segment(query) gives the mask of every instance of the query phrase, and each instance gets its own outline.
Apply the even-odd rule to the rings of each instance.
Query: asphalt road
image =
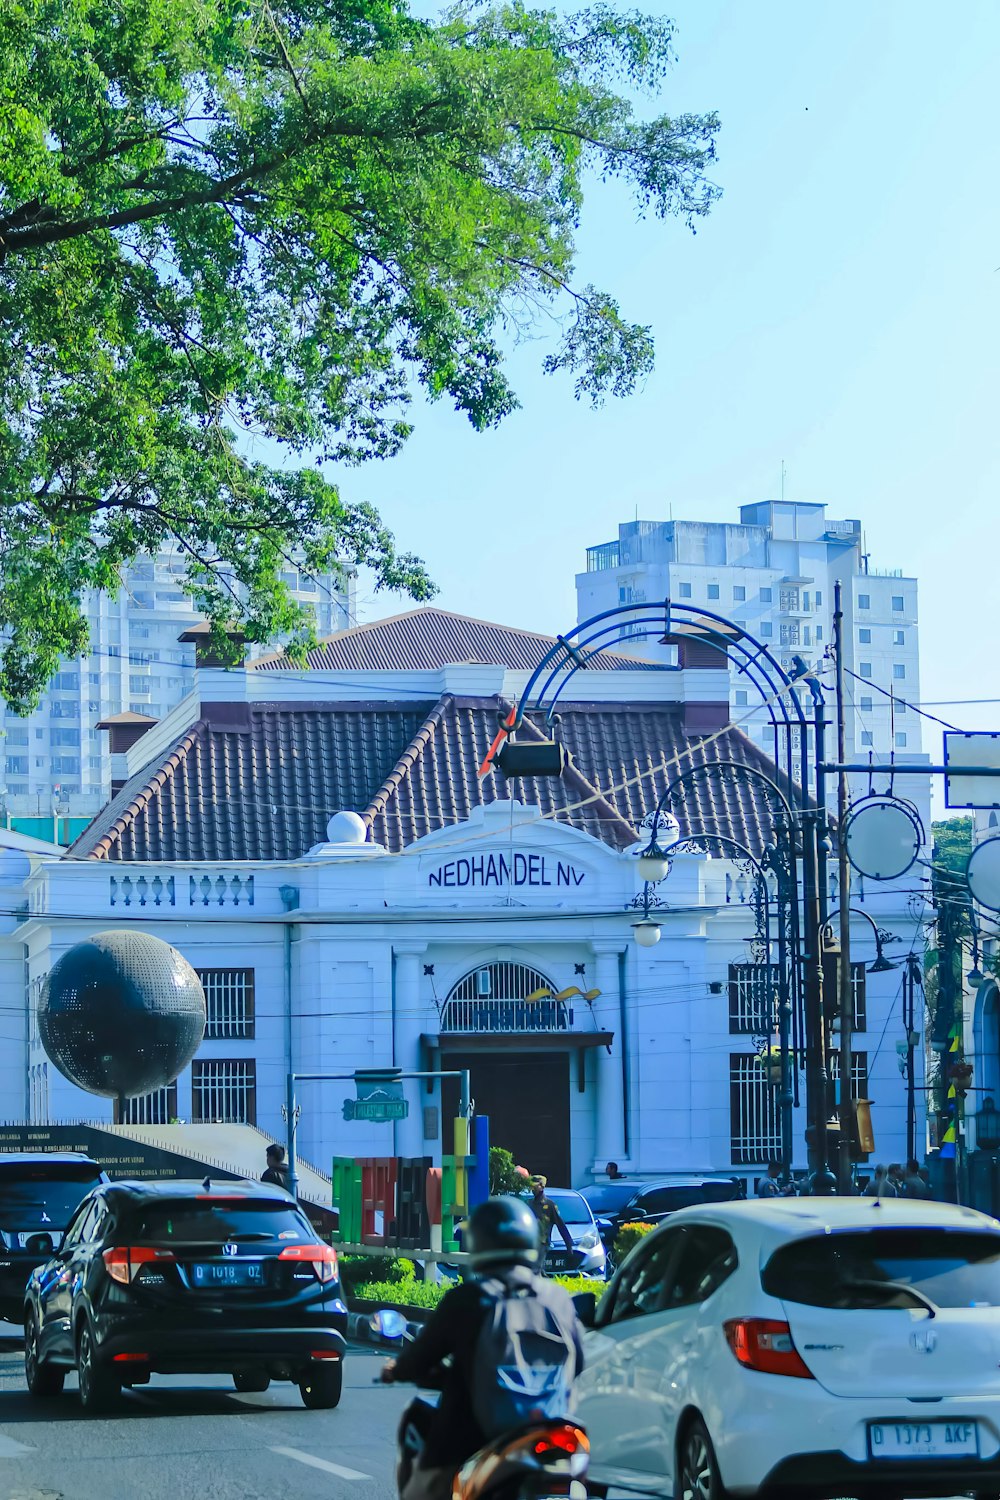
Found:
[[[397,1419],[408,1398],[406,1391],[372,1385],[381,1360],[375,1351],[352,1350],[345,1366],[345,1388],[340,1407],[330,1412],[307,1412],[296,1387],[282,1383],[261,1394],[236,1395],[228,1378],[153,1377],[150,1385],[124,1394],[120,1408],[108,1418],[85,1417],[79,1408],[75,1376],[69,1377],[62,1397],[36,1402],[27,1395],[23,1377],[23,1352],[20,1340],[0,1338],[0,1500],[347,1500],[388,1500],[395,1495],[393,1480],[394,1438]]]
[[[20,1338],[4,1337],[0,1323],[0,1500],[349,1500],[396,1500],[393,1480],[394,1438],[399,1414],[409,1398],[407,1390],[373,1385],[382,1357],[375,1350],[351,1349],[345,1365],[345,1388],[340,1406],[332,1412],[309,1412],[303,1407],[296,1387],[276,1383],[265,1394],[237,1395],[228,1378],[153,1377],[150,1385],[125,1393],[117,1412],[105,1418],[85,1417],[80,1409],[73,1375],[61,1396],[44,1402],[28,1398],[23,1377],[23,1350]]]

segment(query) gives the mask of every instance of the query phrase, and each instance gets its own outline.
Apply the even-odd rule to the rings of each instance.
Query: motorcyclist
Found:
[[[446,1294],[413,1344],[384,1366],[381,1379],[388,1383],[440,1384],[442,1395],[425,1433],[423,1450],[402,1490],[402,1500],[447,1500],[456,1471],[489,1440],[474,1415],[472,1395],[477,1345],[485,1323],[493,1317],[498,1300],[530,1294],[544,1300],[572,1350],[570,1378],[580,1373],[584,1361],[579,1323],[566,1290],[536,1274],[540,1260],[539,1223],[527,1202],[511,1196],[489,1198],[472,1212],[464,1235],[473,1276]]]

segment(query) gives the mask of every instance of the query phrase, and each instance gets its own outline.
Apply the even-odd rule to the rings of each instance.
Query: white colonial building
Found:
[[[114,743],[116,795],[66,857],[13,851],[0,871],[7,932],[0,945],[6,1016],[0,1074],[8,1115],[49,1122],[111,1118],[112,1104],[81,1093],[56,1071],[39,1046],[35,1007],[46,975],[59,955],[94,931],[135,926],[171,941],[203,975],[209,1006],[209,1028],[196,1060],[167,1090],[128,1105],[132,1121],[249,1122],[281,1138],[286,1072],[348,1074],[357,1068],[470,1069],[476,1109],[490,1116],[493,1141],[554,1182],[584,1183],[610,1159],[636,1174],[756,1175],[781,1146],[775,1094],[755,1056],[773,1029],[772,988],[761,965],[749,875],[732,861],[684,852],[657,893],[661,941],[649,949],[634,941],[643,827],[669,780],[687,764],[716,757],[774,774],[762,750],[728,724],[724,671],[649,672],[610,652],[594,660],[561,710],[560,732],[572,759],[562,779],[506,784],[498,771],[477,775],[502,711],[516,698],[550,640],[429,609],[336,635],[314,653],[308,671],[271,661],[232,671],[199,670],[193,695],[136,740],[134,724]],[[344,1120],[348,1082],[302,1084],[299,1151],[327,1171],[333,1155],[439,1154],[457,1106],[457,1090],[409,1083],[409,1118],[384,1126]],[[899,971],[863,973],[875,953],[868,922],[856,923],[856,1091],[871,1099],[879,1158],[904,1155],[906,1101],[897,1063]],[[706,785],[675,808],[684,834],[725,831],[759,855],[770,833],[768,805],[750,780],[720,796]],[[908,949],[915,931],[904,891],[856,888],[851,895]],[[795,1110],[796,1166],[805,1167],[802,1106]]]

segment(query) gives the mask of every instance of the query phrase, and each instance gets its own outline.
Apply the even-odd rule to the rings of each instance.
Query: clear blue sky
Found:
[[[574,579],[587,545],[613,538],[618,522],[633,516],[735,519],[739,504],[775,495],[784,458],[788,498],[827,501],[834,515],[862,518],[873,566],[898,567],[919,578],[924,699],[1000,697],[996,652],[1000,246],[997,149],[1000,132],[1000,8],[995,0],[964,0],[950,8],[915,0],[828,1],[681,0],[665,10],[677,19],[679,60],[658,107],[674,111],[718,109],[723,120],[716,177],[725,195],[694,237],[678,221],[640,221],[623,191],[594,184],[579,242],[579,275],[617,294],[629,315],[654,325],[657,368],[641,393],[595,412],[575,402],[567,381],[540,374],[546,340],[514,350],[510,364],[524,408],[495,433],[477,435],[447,405],[416,409],[417,431],[398,460],[338,476],[346,494],[375,501],[402,544],[426,557],[447,608],[553,632],[575,621]],[[939,711],[964,727],[1000,727],[1000,705]],[[381,615],[400,602],[362,591],[362,617]]]

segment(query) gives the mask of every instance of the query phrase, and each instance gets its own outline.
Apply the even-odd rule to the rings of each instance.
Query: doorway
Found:
[[[511,1151],[516,1164],[526,1167],[529,1172],[545,1175],[552,1186],[571,1185],[570,1126],[570,1078],[569,1057],[567,1051],[447,1052],[442,1055],[442,1066],[447,1069],[468,1069],[476,1113],[489,1116],[491,1144]],[[459,1103],[458,1080],[450,1079],[444,1081],[443,1095],[446,1151],[452,1148],[451,1122],[456,1116]]]

